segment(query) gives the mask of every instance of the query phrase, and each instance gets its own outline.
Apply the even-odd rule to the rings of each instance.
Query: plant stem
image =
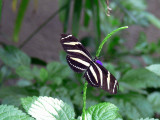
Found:
[[[83,92],[83,107],[82,120],[85,120],[85,115],[86,103],[86,94],[88,82],[86,80],[84,85]]]
[[[60,12],[65,9],[63,8],[66,8],[67,4],[66,4],[60,8],[55,12],[45,21],[33,32],[29,35],[29,37],[25,40],[24,41],[19,47],[20,48],[21,48],[32,39],[32,37],[36,34],[49,22]]]
[[[105,37],[105,38],[101,43],[96,53],[96,57],[99,57],[101,51],[103,47],[103,46],[112,35],[117,32],[123,29],[125,29],[129,27],[127,26],[123,26],[125,27],[121,27],[113,31]]]

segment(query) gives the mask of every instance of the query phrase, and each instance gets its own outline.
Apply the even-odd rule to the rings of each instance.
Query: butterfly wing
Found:
[[[68,54],[66,58],[68,63],[72,70],[74,70],[76,72],[82,72],[86,70],[89,66],[91,61],[92,61],[91,55],[89,53],[78,40],[78,39],[73,36],[69,34],[62,34],[61,37],[61,43],[64,49],[67,53]]]
[[[85,74],[84,75],[84,76],[90,85],[94,86],[95,87],[99,87],[103,89],[111,94],[116,94],[119,86],[117,81],[115,77],[101,65],[97,63],[93,62],[92,62],[90,66],[87,70]]]

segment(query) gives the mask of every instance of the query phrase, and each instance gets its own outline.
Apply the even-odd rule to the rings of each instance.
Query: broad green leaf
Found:
[[[21,100],[20,99],[24,97],[27,97],[23,95],[11,95],[6,97],[2,100],[2,104],[13,105],[17,107],[19,107],[21,104]]]
[[[13,107],[15,106],[8,105],[10,106],[4,105],[0,105],[0,119],[3,120],[35,120],[27,115],[25,115],[27,114],[23,112],[17,108]]]
[[[119,113],[118,114],[119,110],[114,104],[108,103],[101,103],[93,106],[92,106],[89,108],[88,109],[86,112],[86,115],[85,116],[87,120],[114,120],[119,118],[120,119],[121,117]]]
[[[21,51],[17,48],[13,46],[7,46],[3,48],[0,48],[0,59],[7,65],[12,68],[16,68],[23,65],[24,66],[29,66],[30,64],[30,60],[29,56],[28,56],[23,52]]]
[[[134,87],[135,88],[140,89],[150,87],[156,88],[160,87],[160,76],[157,75],[150,71],[146,69],[141,68],[139,69],[134,69],[130,70],[124,75],[120,81],[130,85]]]
[[[159,76],[160,76],[160,64],[155,64],[151,65],[145,68],[152,72]]]
[[[33,80],[34,77],[32,72],[30,68],[31,67],[25,66],[19,66],[16,70],[16,72],[19,76],[20,77],[27,80]]]
[[[24,108],[28,113],[29,114],[36,119],[43,119],[48,120],[46,119],[61,120],[67,120],[74,119],[75,115],[75,114],[72,108],[67,104],[60,100],[52,98],[53,97],[27,97],[22,99],[22,103]],[[42,114],[39,114],[40,113]]]
[[[148,96],[148,100],[152,105],[155,112],[160,113],[160,92],[154,92],[152,93]]]
[[[69,67],[67,66],[69,65],[64,65],[58,62],[52,62],[48,64],[47,67],[48,74],[49,76],[48,75],[49,80],[55,84],[60,85],[62,83],[62,79],[66,78],[66,77],[70,76],[71,71]]]
[[[72,25],[72,34],[75,36],[77,36],[79,31],[80,23],[81,14],[82,6],[82,0],[74,0],[74,8],[73,12]]]
[[[143,117],[152,117],[152,116],[154,113],[151,105],[146,99],[146,98],[141,95],[135,94],[125,94],[123,95],[116,95],[113,99],[112,97],[109,101],[116,105],[119,109],[120,110],[120,114],[124,117],[127,117],[129,119],[133,119],[133,120]]]
[[[84,26],[87,27],[88,27],[90,19],[91,15],[92,17],[91,5],[91,1],[89,0],[85,0],[85,4],[84,8],[85,6],[84,15]]]
[[[150,118],[141,118],[139,119],[137,120],[158,120],[160,119]]]
[[[27,80],[23,79],[19,80],[16,84],[17,86],[22,87],[31,86],[32,85],[32,81]]]
[[[41,67],[40,73],[40,77],[41,81],[45,82],[48,78],[48,71],[46,69],[42,68]]]
[[[14,28],[13,34],[13,38],[14,42],[18,42],[19,38],[19,34],[21,27],[24,16],[27,9],[27,8],[29,1],[30,0],[22,0],[20,4],[20,6],[18,10],[18,12],[15,23]]]

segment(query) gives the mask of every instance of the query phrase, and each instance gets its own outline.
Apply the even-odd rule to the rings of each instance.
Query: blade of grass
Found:
[[[64,11],[60,13],[59,16],[60,19],[63,24],[63,31],[65,34],[68,28],[68,23],[70,10],[70,6],[71,0],[59,0],[59,6],[61,7],[66,4],[66,6],[65,10],[62,10]]]
[[[22,0],[20,4],[20,5],[16,19],[16,21],[14,27],[13,36],[13,40],[14,42],[18,42],[19,38],[20,29],[21,27],[24,16],[29,2],[29,0]]]
[[[100,24],[99,8],[99,4],[98,0],[93,0],[92,3],[93,18],[94,29],[95,31],[96,39],[95,43],[96,45],[96,50],[98,47],[98,45],[101,37]]]
[[[74,8],[73,12],[72,25],[72,34],[75,36],[77,36],[79,31],[80,24],[80,20],[82,7],[82,2],[84,1],[80,0],[74,0]]]
[[[85,5],[84,18],[84,26],[87,27],[88,27],[91,15],[91,1],[89,0],[85,0]]]

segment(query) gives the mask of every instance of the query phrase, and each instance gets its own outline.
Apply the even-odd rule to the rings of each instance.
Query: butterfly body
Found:
[[[93,59],[89,53],[84,47],[78,40],[78,39],[73,36],[69,34],[62,34],[61,36],[61,40],[60,40],[62,45],[64,49],[67,53],[67,57],[66,58],[69,65],[72,70],[79,73],[84,72],[84,77],[88,82],[91,86],[95,87],[99,87],[102,89],[103,89],[111,94],[116,94],[119,86],[117,81],[115,77],[108,71],[103,67],[101,61]]]

